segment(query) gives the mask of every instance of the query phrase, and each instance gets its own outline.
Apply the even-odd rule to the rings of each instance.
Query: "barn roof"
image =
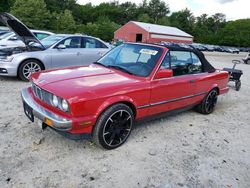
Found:
[[[189,37],[193,37],[193,36],[177,28],[173,27],[160,25],[155,24],[143,23],[145,22],[130,21],[133,23],[137,25],[145,30],[150,33],[162,34],[167,35],[165,34],[170,35],[178,36]]]

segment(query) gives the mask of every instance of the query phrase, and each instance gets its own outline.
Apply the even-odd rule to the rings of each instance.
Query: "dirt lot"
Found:
[[[250,187],[250,82],[250,65],[241,64],[237,67],[244,71],[241,91],[237,92],[231,87],[228,95],[220,96],[215,113],[205,116],[191,110],[180,114],[138,125],[133,131],[126,144],[116,150],[108,151],[98,148],[89,141],[75,141],[69,140],[48,129],[42,132],[34,125],[30,123],[24,115],[20,98],[20,90],[29,85],[14,78],[6,78],[0,77],[0,176],[0,187],[112,187],[116,188],[123,187],[160,187],[164,188],[177,187],[223,187],[227,188],[236,187]],[[232,66],[231,59],[241,59],[246,54],[235,55],[215,53],[206,53],[206,56],[215,67],[219,68]]]

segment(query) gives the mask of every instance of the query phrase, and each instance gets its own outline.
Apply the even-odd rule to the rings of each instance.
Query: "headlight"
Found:
[[[61,105],[63,111],[68,111],[68,104],[66,100],[64,99],[63,98]]]
[[[8,56],[4,59],[2,60],[5,62],[11,62],[13,60],[14,56]]]
[[[54,95],[52,97],[52,102],[53,106],[57,107],[59,103],[58,97]]]

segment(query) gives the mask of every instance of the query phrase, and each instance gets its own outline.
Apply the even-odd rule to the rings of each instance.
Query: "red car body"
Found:
[[[135,120],[139,120],[148,117],[165,112],[189,106],[193,106],[200,103],[209,92],[213,89],[217,90],[219,95],[228,92],[227,82],[228,84],[228,72],[217,70],[211,73],[205,72],[197,74],[186,75],[161,79],[156,79],[156,74],[163,59],[168,51],[168,47],[158,46],[162,49],[162,53],[150,75],[144,78],[122,72],[122,71],[104,67],[97,64],[92,64],[86,67],[76,67],[45,71],[33,74],[29,80],[40,88],[68,100],[70,112],[64,112],[44,102],[36,97],[30,86],[26,91],[35,103],[50,112],[71,122],[73,127],[64,131],[71,134],[91,134],[98,118],[107,108],[117,103],[123,103],[129,106],[133,111],[135,115]]]

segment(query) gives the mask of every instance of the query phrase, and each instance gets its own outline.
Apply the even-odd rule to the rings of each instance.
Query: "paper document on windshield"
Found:
[[[152,55],[156,55],[158,52],[159,51],[148,49],[141,49],[140,52],[142,54]]]

